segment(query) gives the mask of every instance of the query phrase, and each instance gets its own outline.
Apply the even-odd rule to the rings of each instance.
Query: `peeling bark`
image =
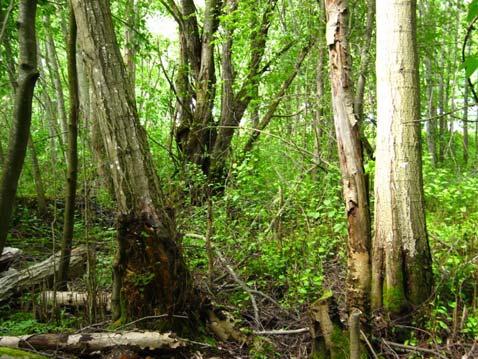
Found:
[[[19,348],[41,350],[59,350],[64,352],[85,354],[97,351],[102,351],[118,347],[124,347],[135,348],[139,350],[177,349],[187,346],[186,342],[176,337],[171,333],[145,332],[125,332],[121,333],[98,333],[76,334],[38,334],[13,337],[5,336],[0,338],[0,346],[12,348]]]
[[[369,313],[370,265],[370,218],[367,187],[367,181],[363,165],[363,158],[359,126],[359,122],[354,113],[353,102],[353,91],[350,71],[351,67],[351,61],[348,50],[347,29],[348,2],[343,0],[326,0],[327,25],[326,30],[326,39],[329,52],[334,119],[342,179],[343,194],[348,222],[348,258],[347,299],[349,312],[356,308],[366,315]]]

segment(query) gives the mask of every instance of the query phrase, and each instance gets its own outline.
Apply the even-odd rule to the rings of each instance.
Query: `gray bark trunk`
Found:
[[[123,63],[115,35],[108,1],[88,0],[72,0],[78,28],[78,40],[89,68],[93,93],[97,103],[96,112],[98,125],[106,152],[106,164],[111,170],[119,214],[118,225],[118,250],[114,268],[114,280],[112,306],[114,318],[125,319],[150,315],[156,312],[172,314],[184,311],[193,311],[196,304],[193,298],[192,283],[179,246],[173,210],[166,205],[167,201],[162,191],[149,148],[146,132],[139,122],[135,101],[125,67]]]
[[[11,216],[13,208],[13,202],[15,197],[20,176],[24,163],[30,130],[32,113],[32,104],[34,88],[39,74],[37,70],[36,39],[35,23],[36,9],[36,0],[21,0],[20,5],[18,24],[19,28],[19,74],[17,83],[18,87],[15,100],[14,111],[14,119],[9,141],[7,161],[3,169],[0,184],[0,252],[3,250],[7,236]]]
[[[397,1],[393,0],[377,0],[377,79],[378,115],[375,190],[375,237],[373,242],[372,279],[372,310],[383,309],[392,314],[399,314],[425,302],[431,294],[433,280],[430,251],[425,220],[420,133],[420,104],[416,34],[416,0]]]

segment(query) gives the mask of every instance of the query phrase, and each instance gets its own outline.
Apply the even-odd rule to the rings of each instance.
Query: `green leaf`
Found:
[[[474,0],[469,4],[468,9],[467,21],[470,22],[477,16],[478,16],[478,0]]]
[[[467,77],[471,77],[478,68],[478,56],[474,55],[467,58],[466,58],[464,63],[463,66],[465,68],[465,72]]]

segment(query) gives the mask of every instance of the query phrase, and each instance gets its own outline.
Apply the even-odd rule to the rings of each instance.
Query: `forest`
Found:
[[[325,359],[394,358],[478,358],[478,71],[478,0],[0,0],[0,358],[211,358],[321,358]]]

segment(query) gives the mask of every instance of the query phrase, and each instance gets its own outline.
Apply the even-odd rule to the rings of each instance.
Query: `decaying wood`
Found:
[[[43,291],[40,296],[43,302],[49,305],[55,304],[60,306],[84,307],[88,305],[88,293],[84,292],[58,291]],[[97,293],[95,299],[95,303],[99,306],[104,307],[107,311],[111,311],[111,294],[105,292],[103,293]]]
[[[60,255],[58,251],[56,254],[41,262],[33,265],[30,267],[4,277],[0,279],[0,302],[6,300],[16,293],[24,289],[28,289],[41,284],[50,284],[58,271]],[[70,266],[70,278],[76,277],[85,272],[87,251],[86,247],[81,246],[72,250]]]
[[[326,0],[325,5],[327,18],[326,37],[329,54],[330,70],[330,79],[332,90],[332,99],[339,158],[342,178],[342,189],[348,223],[348,238],[347,305],[348,309],[357,308],[366,316],[369,311],[370,273],[370,257],[369,253],[371,236],[370,229],[370,218],[367,185],[367,178],[365,174],[360,134],[359,122],[354,113],[351,62],[349,51],[347,28],[348,18],[348,0]]]
[[[19,258],[22,253],[21,249],[9,247],[5,247],[3,250],[2,254],[0,256],[0,272],[6,271],[12,264],[15,260]]]
[[[350,348],[350,359],[359,359],[361,351],[360,344],[360,317],[362,313],[356,309],[350,314],[349,321]]]
[[[329,291],[311,305],[311,314],[313,325],[311,328],[312,336],[314,340],[313,347],[313,354],[333,358],[348,357],[349,351],[349,341],[338,314],[338,309],[333,297],[333,293]]]
[[[163,349],[171,350],[187,346],[185,341],[176,337],[171,333],[147,332],[135,332],[111,333],[67,334],[45,334],[18,336],[8,336],[0,337],[0,346],[12,348],[23,348],[39,350],[56,350],[73,353],[81,352],[82,354],[106,350],[121,346],[142,349],[154,350]]]

